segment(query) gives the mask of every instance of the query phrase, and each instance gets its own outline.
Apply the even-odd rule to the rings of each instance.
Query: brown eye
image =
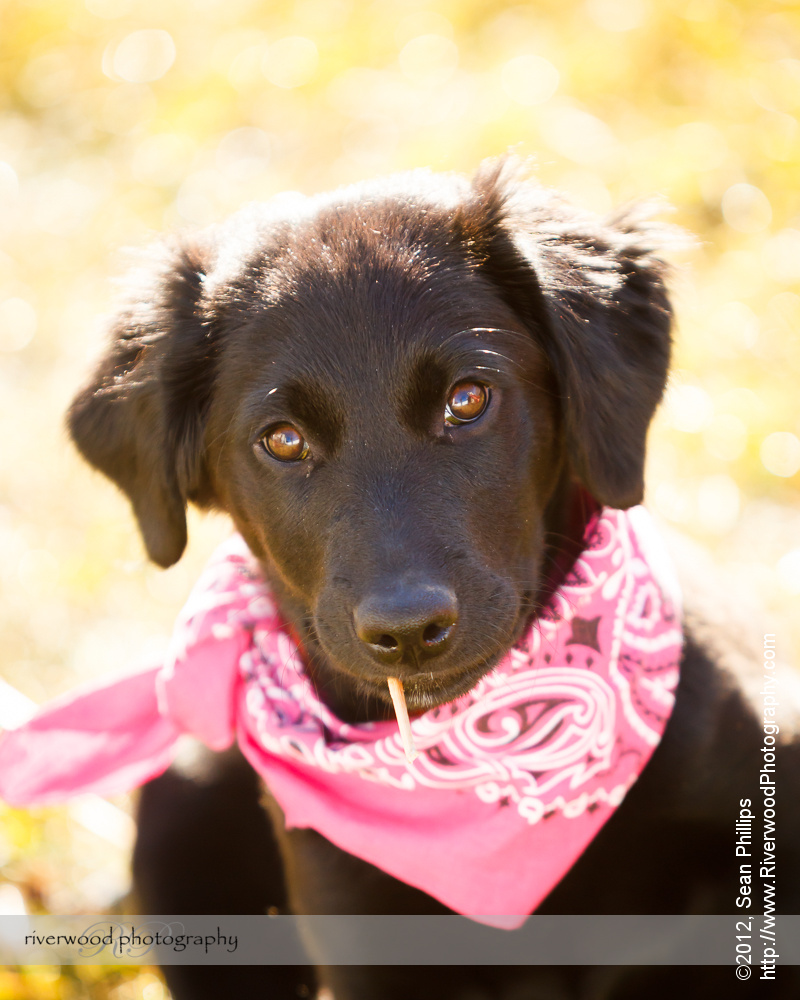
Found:
[[[291,424],[286,423],[276,425],[263,435],[261,442],[270,455],[279,460],[285,462],[299,461],[307,457],[309,450],[308,444],[301,434]]]
[[[465,381],[456,385],[451,392],[445,409],[445,423],[455,425],[472,422],[482,415],[488,405],[490,395],[489,390],[486,386],[476,382]]]

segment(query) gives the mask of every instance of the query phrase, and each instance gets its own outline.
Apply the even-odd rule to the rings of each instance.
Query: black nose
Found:
[[[455,595],[448,587],[430,584],[397,582],[390,587],[370,594],[354,609],[354,622],[357,635],[368,647],[375,658],[386,664],[397,662],[404,658],[411,661],[438,655],[446,649],[458,619],[458,607]]]

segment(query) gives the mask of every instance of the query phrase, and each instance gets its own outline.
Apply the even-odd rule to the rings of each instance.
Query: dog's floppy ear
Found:
[[[600,503],[623,509],[642,501],[646,432],[665,385],[671,346],[671,312],[664,281],[665,266],[656,253],[671,237],[669,228],[649,223],[644,212],[629,211],[602,220],[569,206],[553,192],[515,179],[501,163],[477,175],[473,188],[477,200],[471,210],[473,231],[482,214],[484,239],[477,241],[483,269],[503,293],[507,301],[540,340],[552,364],[559,387],[569,457],[576,476]]]
[[[135,276],[125,304],[112,322],[111,343],[88,385],[77,396],[68,413],[68,428],[76,444],[88,462],[111,478],[130,498],[149,557],[164,568],[179,560],[187,541],[185,508],[188,498],[205,504],[211,501],[203,464],[202,445],[203,420],[213,380],[214,348],[213,326],[201,306],[208,250],[199,244],[159,248]]]

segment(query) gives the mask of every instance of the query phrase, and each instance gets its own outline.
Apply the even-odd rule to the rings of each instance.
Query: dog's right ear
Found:
[[[89,463],[112,479],[129,497],[150,559],[165,568],[180,559],[187,541],[185,507],[189,498],[205,506],[213,501],[205,472],[202,446],[204,418],[213,385],[216,342],[214,323],[203,303],[203,286],[211,249],[199,243],[161,248],[136,277],[126,303],[113,320],[110,346],[87,386],[76,397],[68,413],[68,427],[74,442]]]
[[[473,198],[457,216],[458,236],[546,352],[558,385],[568,457],[573,474],[600,504],[623,509],[642,502],[646,437],[649,424],[665,387],[671,347],[671,309],[665,283],[665,266],[659,249],[680,242],[672,231],[635,211],[600,219],[574,208],[555,193],[524,180],[514,160],[490,162],[473,181]]]

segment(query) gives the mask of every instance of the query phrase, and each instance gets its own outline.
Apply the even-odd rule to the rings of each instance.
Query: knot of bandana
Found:
[[[0,795],[17,804],[57,801],[81,791],[117,792],[143,782],[168,767],[177,737],[189,732],[216,750],[237,742],[283,810],[287,827],[311,827],[346,851],[423,890],[460,913],[503,926],[518,926],[567,872],[620,803],[656,748],[672,709],[681,653],[680,597],[667,560],[643,507],[625,511],[604,509],[588,524],[582,555],[525,636],[467,695],[411,720],[418,759],[407,762],[395,722],[344,724],[318,699],[305,673],[298,647],[282,625],[255,559],[236,535],[219,550],[200,579],[178,621],[167,664],[64,698],[0,741]]]

